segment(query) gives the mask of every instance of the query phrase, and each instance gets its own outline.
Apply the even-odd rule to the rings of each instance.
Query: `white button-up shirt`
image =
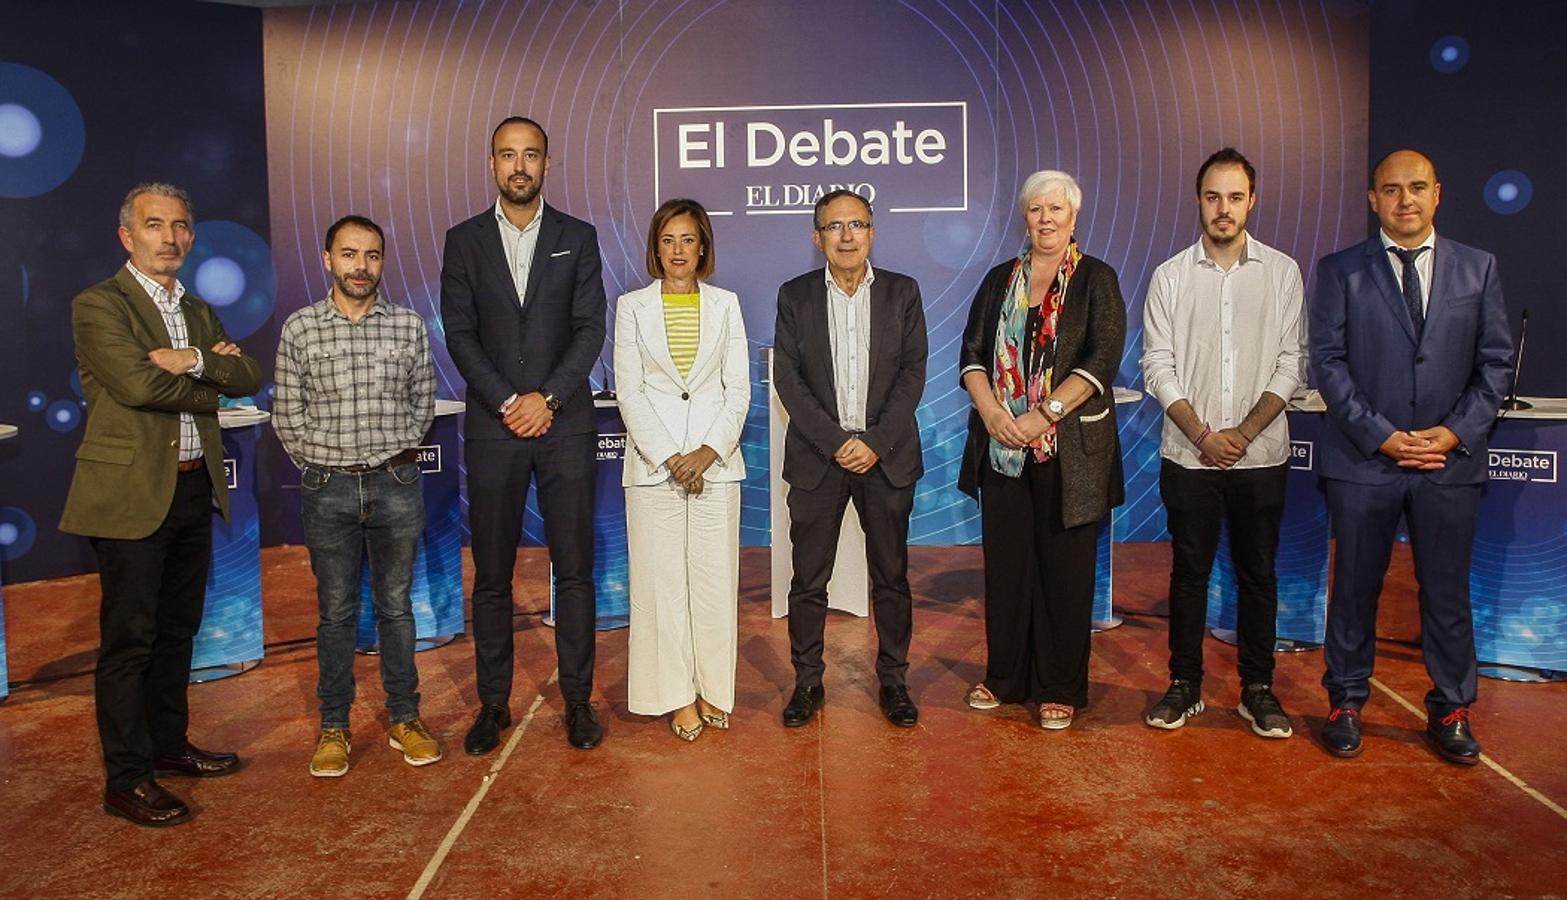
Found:
[[[1287,401],[1303,382],[1305,351],[1302,279],[1296,261],[1247,234],[1241,258],[1227,271],[1210,259],[1201,240],[1156,268],[1147,293],[1141,365],[1147,389],[1166,411],[1181,399],[1189,401],[1198,417],[1214,430],[1235,427],[1248,415],[1265,390]],[[1282,465],[1290,458],[1287,417],[1281,414],[1256,436],[1236,469]],[[1166,415],[1161,433],[1161,456],[1187,468],[1203,468],[1198,450]]]
[[[126,267],[148,294],[158,309],[169,336],[171,349],[182,349],[190,347],[184,315],[179,302],[186,292],[183,284],[176,279],[174,289],[170,291],[140,271],[128,261]],[[179,415],[180,427],[179,450],[178,459],[183,462],[203,457],[203,448],[193,415],[183,411]],[[198,379],[204,372],[205,357],[200,348],[196,348],[197,360],[195,367],[185,374]]]
[[[875,271],[867,263],[867,271],[853,295],[848,295],[838,286],[829,269],[824,270],[827,290],[829,333],[832,353],[835,389],[840,426],[849,432],[863,432],[867,426],[867,397],[870,357],[870,297]]]
[[[541,201],[533,219],[524,228],[518,228],[505,216],[500,200],[496,200],[495,213],[508,266],[513,279],[520,305],[525,305],[527,284],[539,236],[543,205]]]

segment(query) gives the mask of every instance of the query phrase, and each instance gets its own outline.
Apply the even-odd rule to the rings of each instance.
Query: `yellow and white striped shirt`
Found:
[[[698,349],[700,297],[699,293],[662,294],[666,336],[670,354],[682,379],[688,377]]]

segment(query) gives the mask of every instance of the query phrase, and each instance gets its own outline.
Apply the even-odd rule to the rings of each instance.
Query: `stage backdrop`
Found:
[[[661,199],[694,196],[716,214],[717,284],[739,292],[754,351],[752,412],[743,442],[751,476],[743,494],[742,540],[767,543],[766,407],[760,350],[771,343],[777,285],[822,263],[810,242],[810,204],[823,189],[846,184],[873,196],[878,216],[873,265],[912,274],[922,285],[930,335],[929,380],[920,411],[927,467],[917,498],[910,539],[935,544],[976,541],[979,508],[954,487],[969,405],[957,379],[958,345],[968,306],[984,271],[1023,246],[1014,194],[1036,168],[1061,168],[1078,176],[1085,193],[1077,234],[1082,248],[1117,268],[1130,317],[1120,383],[1138,386],[1142,299],[1153,268],[1197,237],[1193,178],[1205,155],[1226,144],[1242,149],[1261,170],[1253,234],[1304,263],[1366,236],[1368,16],[1360,3],[1139,4],[883,2],[547,2],[427,3],[270,10],[264,14],[268,166],[278,279],[277,319],[324,294],[318,243],[328,223],[348,212],[370,215],[388,229],[387,292],[426,317],[437,348],[442,396],[460,397],[463,385],[441,342],[438,281],[446,228],[493,204],[497,190],[485,167],[491,128],[506,114],[531,115],[549,130],[552,164],[546,201],[598,226],[609,298],[646,283],[642,260],[647,219]],[[1160,411],[1153,401],[1121,410],[1130,499],[1119,515],[1120,540],[1155,540],[1165,536],[1155,477]],[[297,480],[280,465],[275,484]],[[291,514],[272,527],[298,528]]]

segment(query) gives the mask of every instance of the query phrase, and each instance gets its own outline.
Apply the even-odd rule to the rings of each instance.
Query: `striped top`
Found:
[[[688,377],[698,349],[700,293],[672,294],[662,294],[666,334],[668,349],[681,377]]]

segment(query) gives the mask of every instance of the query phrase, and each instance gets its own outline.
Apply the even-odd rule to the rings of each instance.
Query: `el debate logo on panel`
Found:
[[[883,103],[661,108],[653,109],[655,200],[692,195],[711,199],[708,211],[714,215],[776,215],[809,214],[816,200],[829,191],[846,187],[870,200],[878,212],[959,212],[968,210],[967,103],[959,101]]]

